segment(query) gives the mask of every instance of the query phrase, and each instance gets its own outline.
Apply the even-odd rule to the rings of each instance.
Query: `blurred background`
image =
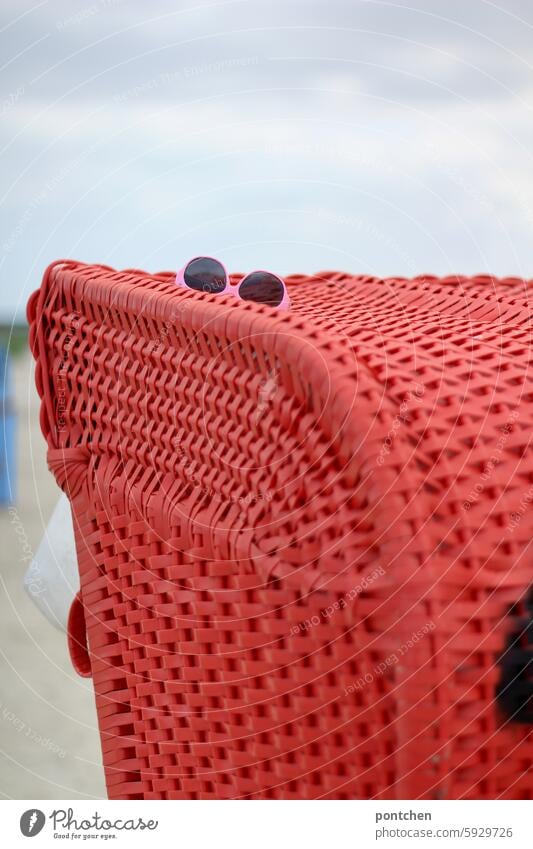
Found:
[[[65,636],[45,620],[22,589],[22,578],[59,494],[45,461],[25,325],[25,305],[49,261],[62,257],[149,270],[175,269],[197,253],[216,255],[236,272],[264,266],[281,274],[335,268],[381,276],[485,272],[532,277],[533,6],[523,0],[390,0],[224,0],[179,4],[117,0],[3,1],[0,13],[0,216],[0,375],[2,423],[0,433],[1,620],[0,663],[0,793],[6,798],[88,798],[105,796],[91,682],[76,676],[68,660]]]

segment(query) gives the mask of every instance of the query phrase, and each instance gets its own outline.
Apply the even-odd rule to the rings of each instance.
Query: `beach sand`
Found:
[[[13,364],[16,412],[18,417],[18,495],[14,508],[0,508],[1,548],[1,577],[0,702],[0,792],[3,798],[22,799],[86,799],[106,797],[101,761],[100,744],[91,679],[82,679],[74,672],[69,659],[65,634],[51,625],[30,599],[23,587],[23,576],[28,566],[29,552],[36,550],[59,494],[57,486],[46,465],[44,439],[39,428],[39,400],[35,389],[33,360],[27,352],[16,357]]]

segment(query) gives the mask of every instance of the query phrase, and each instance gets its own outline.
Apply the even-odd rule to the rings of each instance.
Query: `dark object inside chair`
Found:
[[[533,586],[531,586],[525,596],[509,610],[508,617],[512,622],[505,650],[499,658],[498,663],[501,673],[496,692],[497,703],[507,719],[513,722],[525,724],[533,723]]]

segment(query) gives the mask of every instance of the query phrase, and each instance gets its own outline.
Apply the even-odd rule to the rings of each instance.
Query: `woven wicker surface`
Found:
[[[513,278],[379,279],[331,272],[288,278],[291,313],[176,289],[171,272],[154,276],[64,261],[50,266],[28,309],[49,464],[73,505],[83,603],[109,796],[113,798],[533,798],[533,727],[501,711],[494,696],[503,676],[501,656],[520,619],[533,573],[530,548],[533,459],[529,444],[533,419],[530,374],[530,283]]]

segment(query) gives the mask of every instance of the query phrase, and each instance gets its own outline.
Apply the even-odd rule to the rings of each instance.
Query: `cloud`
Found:
[[[293,2],[191,2],[187,9],[160,2],[155,10],[138,1],[99,0],[74,7],[64,0],[27,7],[5,0],[0,27],[3,62],[9,63],[2,76],[0,146],[3,166],[0,274],[8,313],[36,286],[44,264],[59,255],[150,267],[172,267],[206,244],[240,267],[257,262],[288,271],[338,264],[375,273],[486,270],[531,275],[531,176],[533,65],[532,36],[533,11],[519,3],[457,2],[355,2],[348,0]]]

